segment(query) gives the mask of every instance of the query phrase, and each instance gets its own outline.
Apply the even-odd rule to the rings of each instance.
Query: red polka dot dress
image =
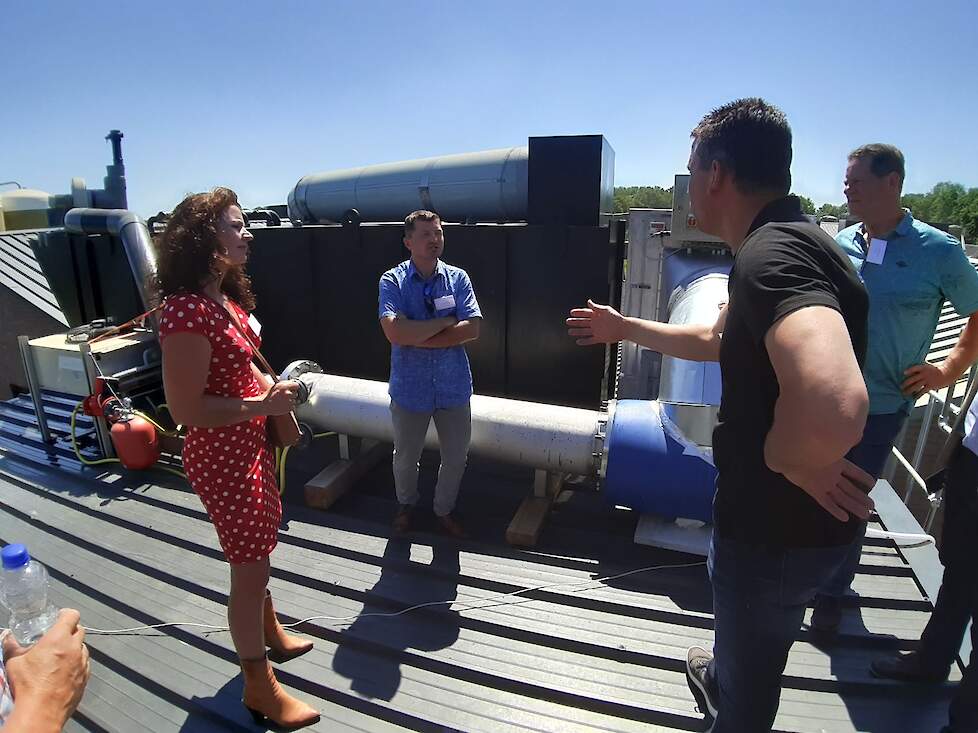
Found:
[[[184,467],[192,488],[200,498],[215,527],[227,561],[232,564],[253,562],[267,557],[276,546],[282,510],[275,474],[274,449],[266,437],[265,416],[226,426],[211,428],[188,427],[182,455]],[[196,333],[208,338],[212,351],[205,394],[225,397],[254,397],[263,391],[251,368],[253,349],[237,328],[224,308],[204,295],[180,293],[167,298],[161,315],[160,341],[175,333]],[[247,323],[248,315],[229,299],[228,303],[256,346],[260,348],[260,340]]]

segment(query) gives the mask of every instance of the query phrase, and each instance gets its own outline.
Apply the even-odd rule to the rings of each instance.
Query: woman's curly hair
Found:
[[[162,234],[156,239],[157,269],[154,283],[159,300],[177,292],[198,292],[206,283],[221,274],[215,262],[223,256],[218,239],[218,228],[223,213],[231,206],[240,206],[236,193],[229,188],[219,187],[209,192],[189,195],[174,209]],[[250,280],[242,266],[233,266],[225,272],[220,290],[247,311],[254,310],[255,303]]]

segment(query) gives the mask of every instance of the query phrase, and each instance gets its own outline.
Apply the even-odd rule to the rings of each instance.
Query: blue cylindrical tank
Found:
[[[712,503],[715,490],[716,470],[699,449],[688,441],[682,442],[671,434],[665,424],[659,403],[640,400],[619,400],[615,404],[607,435],[606,448],[607,453],[603,489],[606,500],[613,505],[626,506],[641,512],[650,512],[666,518],[680,517],[708,522],[712,521]]]
[[[290,218],[310,222],[342,221],[348,211],[355,209],[362,221],[398,221],[416,209],[435,210],[444,220],[456,221],[522,221],[527,216],[528,147],[523,146],[369,166],[309,175],[301,178],[287,198]]]

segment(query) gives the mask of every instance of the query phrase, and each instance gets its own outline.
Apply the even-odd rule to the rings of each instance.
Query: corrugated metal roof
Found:
[[[474,461],[463,486],[462,511],[474,538],[461,542],[419,531],[404,539],[389,538],[394,505],[388,466],[381,466],[329,513],[288,504],[269,585],[287,621],[314,616],[345,618],[366,612],[392,614],[422,602],[449,602],[396,616],[362,617],[355,621],[313,620],[300,627],[317,641],[314,652],[277,667],[283,685],[324,712],[318,731],[665,731],[702,729],[702,720],[687,689],[683,672],[686,647],[712,644],[711,596],[701,559],[633,545],[634,514],[604,507],[598,494],[577,492],[554,512],[535,550],[515,550],[502,541],[507,520],[530,485],[527,472]],[[178,620],[224,625],[228,575],[213,530],[196,496],[178,480],[148,472],[81,470],[63,440],[48,454],[40,445],[26,398],[0,404],[0,543],[24,542],[51,572],[56,603],[81,609],[84,624],[94,628],[122,628]],[[866,666],[875,655],[913,647],[931,608],[905,559],[891,542],[868,541],[838,639],[825,647],[803,629],[789,659],[777,729],[788,731],[936,731],[945,720],[949,686],[914,690],[869,677]],[[240,703],[241,684],[229,635],[190,628],[168,628],[146,634],[90,637],[93,677],[69,730],[164,731],[256,730]],[[68,405],[50,396],[54,431],[63,431]],[[598,580],[645,567],[688,564],[604,581]],[[290,470],[295,491],[310,452]],[[430,489],[434,467],[424,465],[422,484]]]
[[[33,244],[39,235],[35,232],[0,232],[0,285],[7,288],[37,308],[66,326],[68,322],[57,301],[34,253]]]

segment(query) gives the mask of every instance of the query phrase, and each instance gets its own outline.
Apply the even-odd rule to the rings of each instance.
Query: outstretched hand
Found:
[[[840,521],[847,521],[850,515],[865,521],[874,507],[874,502],[868,495],[875,483],[873,477],[849,461],[843,458],[833,464],[815,469],[798,470],[785,472],[784,476],[815,499],[823,509]]]
[[[626,319],[612,307],[595,303],[589,299],[586,308],[575,308],[570,311],[570,317],[566,319],[568,334],[576,339],[576,345],[585,346],[604,343],[614,343],[624,339]]]

